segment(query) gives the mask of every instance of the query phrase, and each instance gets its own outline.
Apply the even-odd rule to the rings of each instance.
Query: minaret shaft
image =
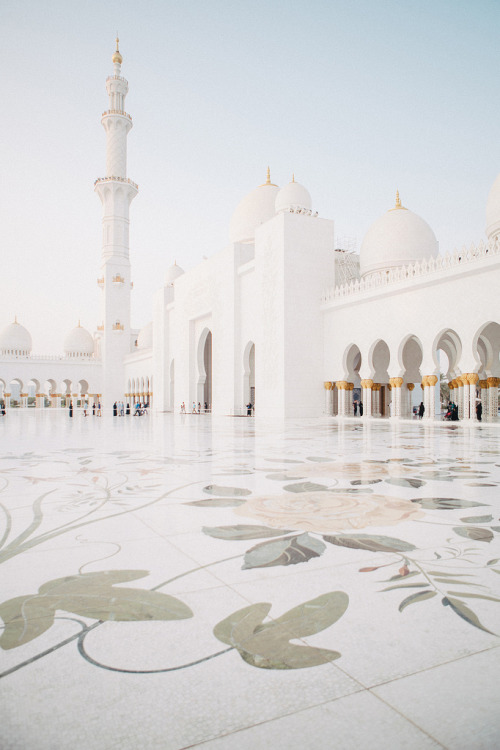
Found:
[[[139,188],[127,176],[127,137],[132,125],[132,118],[124,110],[125,97],[128,91],[128,83],[121,75],[122,56],[117,48],[113,56],[114,74],[107,79],[106,86],[109,99],[109,109],[102,114],[102,124],[106,133],[106,175],[95,182],[95,189],[101,200],[103,209],[101,271],[99,283],[102,289],[102,330],[101,351],[103,370],[103,402],[107,408],[113,401],[123,398],[125,387],[123,372],[123,359],[131,351],[130,313],[131,282],[129,252],[129,207]]]

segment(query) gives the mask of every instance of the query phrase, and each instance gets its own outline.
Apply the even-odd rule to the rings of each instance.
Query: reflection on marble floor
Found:
[[[240,419],[165,415],[116,420],[15,412],[0,422],[3,452],[0,458],[0,604],[1,748],[138,748],[246,748],[285,747],[300,735],[302,748],[345,747],[404,747],[491,748],[500,742],[495,690],[500,647],[500,428],[492,425],[425,425],[420,423],[297,421],[281,427]]]

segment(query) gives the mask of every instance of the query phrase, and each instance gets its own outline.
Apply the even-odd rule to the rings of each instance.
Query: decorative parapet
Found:
[[[118,284],[122,284],[126,281],[125,280],[120,274],[116,274],[112,279],[113,283]]]
[[[104,324],[102,324],[97,326],[97,331],[104,331]]]
[[[461,251],[456,250],[443,256],[426,259],[416,263],[398,267],[385,272],[381,271],[370,275],[367,279],[357,279],[348,283],[340,285],[325,291],[321,299],[322,305],[339,299],[353,296],[357,294],[425,276],[445,270],[461,267],[474,263],[483,258],[491,256],[500,255],[500,243],[497,239],[487,242],[481,241],[478,246],[472,244],[468,249],[464,246]]]
[[[126,79],[124,77],[115,75],[111,75],[113,76],[108,76],[106,79],[106,81],[117,80],[121,81],[125,83],[128,83]]]
[[[97,279],[97,285],[102,288],[104,285],[104,276],[103,276]]]
[[[94,186],[101,183],[110,182],[120,182],[125,183],[131,185],[134,189],[139,190],[138,185],[129,178],[122,177],[116,176],[107,176],[102,178],[97,178],[94,182]]]
[[[118,322],[116,322],[116,323],[112,325],[112,330],[115,331],[123,331],[124,329],[124,325]]]
[[[111,115],[119,115],[128,118],[132,122],[132,118],[129,114],[122,110],[107,110],[102,113],[102,117],[103,117]]]

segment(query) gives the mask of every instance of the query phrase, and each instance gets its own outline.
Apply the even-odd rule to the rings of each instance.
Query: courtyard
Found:
[[[500,462],[498,425],[320,419],[268,424],[255,419],[169,414],[119,418],[75,416],[71,421],[65,411],[14,410],[0,421],[0,561],[2,565],[0,605],[1,748],[12,750],[69,748],[201,748],[205,750],[299,748],[494,748],[500,744],[497,685],[500,666]]]

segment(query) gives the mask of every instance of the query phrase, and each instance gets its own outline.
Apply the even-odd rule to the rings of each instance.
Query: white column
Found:
[[[370,379],[362,379],[361,382],[362,391],[362,395],[361,399],[363,404],[363,418],[371,418],[372,414],[372,391],[373,381]]]
[[[413,415],[412,412],[412,393],[414,389],[415,385],[414,383],[408,383],[406,387],[407,387],[406,410],[406,416],[411,419]]]
[[[500,384],[500,378],[496,377],[490,377],[487,379],[488,389],[488,397],[489,417],[489,421],[497,421],[498,417],[498,387]]]
[[[332,383],[328,381],[324,382],[325,396],[325,414],[330,416],[333,412],[333,396]]]
[[[425,413],[425,417],[430,420],[434,420],[435,416],[435,390],[438,379],[436,375],[430,375],[424,378],[426,385],[425,391],[426,399],[426,403],[425,405],[426,409]]]
[[[468,373],[467,378],[469,386],[469,405],[470,421],[477,421],[476,406],[476,387],[479,380],[479,377],[477,373]]]
[[[470,389],[466,372],[460,376],[462,384],[462,397],[463,403],[462,405],[463,417],[462,417],[464,421],[468,421],[470,418]]]
[[[462,381],[461,376],[457,376],[456,381],[458,386],[456,389],[458,395],[457,396],[458,413],[459,419],[463,419],[464,415],[464,390]]]
[[[9,392],[5,392],[4,394],[4,398],[5,408],[7,409],[11,407],[11,401],[10,403],[11,393]]]

